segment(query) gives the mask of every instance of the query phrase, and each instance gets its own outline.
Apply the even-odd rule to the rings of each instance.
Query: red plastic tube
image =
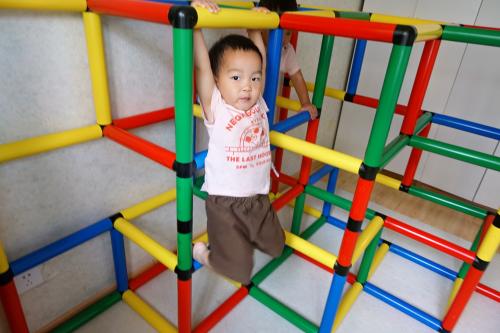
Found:
[[[22,333],[27,333],[29,332],[28,328],[23,311],[15,285],[12,279],[11,281],[3,285],[0,285],[0,297],[11,332]]]
[[[221,320],[237,305],[248,295],[248,290],[244,287],[239,289],[232,295],[213,312],[202,321],[193,331],[193,333],[203,333],[207,332],[211,329]]]
[[[448,241],[416,228],[390,217],[385,217],[384,226],[401,234],[420,242],[468,263],[472,263],[475,258],[474,252],[459,246]]]
[[[279,174],[279,181],[283,183],[292,187],[298,184],[298,180],[288,175],[281,172]],[[271,171],[271,177],[274,179],[278,179],[273,171]]]
[[[180,333],[190,333],[191,331],[191,279],[184,281],[178,279],[178,329]]]
[[[332,18],[313,16],[302,15],[295,13],[285,13],[281,16],[280,23],[280,27],[284,29],[297,30],[321,34],[326,34],[344,37],[362,39],[392,43],[396,24],[383,23],[364,21],[354,19]]]
[[[450,307],[442,322],[442,327],[448,331],[451,332],[468,302],[480,279],[484,272],[479,270],[472,266],[471,266],[466,276],[460,289]]]
[[[304,186],[308,184],[312,163],[312,159],[307,157],[303,157],[301,167],[299,179],[299,183]],[[319,124],[319,119],[317,118],[308,123],[307,131],[306,134],[306,138],[305,138],[307,142],[315,143],[317,136]]]
[[[133,291],[137,290],[139,288],[156,277],[163,272],[166,271],[166,267],[164,265],[160,263],[156,263],[151,267],[134,278],[129,280],[129,289]]]
[[[173,5],[159,2],[134,0],[87,0],[87,5],[90,10],[91,11],[96,13],[129,18],[133,19],[166,24],[170,24],[168,17],[169,10]]]
[[[374,180],[367,180],[359,177],[357,183],[353,200],[349,215],[353,219],[357,221],[363,221],[365,216],[369,201],[371,193],[373,189],[374,184]]]
[[[361,95],[354,95],[352,103],[369,107],[376,109],[378,106],[379,100],[374,98]],[[395,113],[401,115],[405,115],[406,113],[406,106],[399,104],[396,105]]]
[[[439,48],[441,40],[432,40],[426,42],[424,48],[416,75],[415,82],[412,89],[408,104],[407,110],[401,129],[401,133],[409,135],[413,135],[417,119],[422,113],[421,109],[428,86]]]
[[[167,168],[172,169],[176,157],[174,153],[150,142],[125,131],[115,126],[110,125],[105,127],[103,132],[105,136],[136,152],[157,162],[162,165],[166,166]]]
[[[173,107],[163,109],[132,116],[113,120],[113,125],[120,128],[124,130],[132,129],[148,125],[157,123],[168,120],[173,119],[175,114]]]
[[[476,289],[477,292],[497,302],[500,302],[500,292],[490,287],[483,284],[478,284],[477,288]]]
[[[280,197],[273,202],[272,205],[275,211],[278,211],[291,201],[297,197],[303,192],[304,188],[302,185],[298,184],[286,192]]]
[[[404,186],[410,187],[413,182],[418,166],[422,153],[422,149],[412,148],[412,150],[402,180],[401,184]],[[428,124],[418,135],[422,137],[427,137],[430,131],[431,125],[432,124]]]
[[[294,249],[294,254],[295,254],[301,258],[328,272],[333,274],[333,268],[328,267],[325,265],[309,257],[302,253],[295,250]],[[357,276],[354,274],[349,272],[348,274],[347,281],[349,284],[353,284],[357,279]]]

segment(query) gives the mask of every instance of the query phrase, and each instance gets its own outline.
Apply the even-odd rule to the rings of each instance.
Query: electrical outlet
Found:
[[[18,293],[21,294],[37,286],[42,284],[44,281],[41,271],[41,266],[37,266],[33,268],[24,272],[24,273],[17,275],[14,279]]]

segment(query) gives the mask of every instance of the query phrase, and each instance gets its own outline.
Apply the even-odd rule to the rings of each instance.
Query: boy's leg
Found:
[[[273,257],[277,257],[281,255],[285,245],[285,235],[280,223],[278,217],[271,204],[267,195],[259,195],[254,208],[260,210],[260,214],[258,211],[251,213],[255,216],[260,216],[260,220],[254,221],[255,222],[253,227],[252,240],[256,247],[263,252]]]

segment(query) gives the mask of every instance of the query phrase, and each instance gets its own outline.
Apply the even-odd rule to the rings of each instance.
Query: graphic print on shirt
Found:
[[[237,115],[231,119],[226,127],[227,131],[237,130],[241,133],[238,146],[225,146],[226,156],[226,161],[231,163],[238,169],[254,168],[270,162],[271,158],[271,153],[267,148],[269,145],[269,135],[266,126],[267,120],[264,112],[261,112],[259,106],[255,106],[242,114]]]

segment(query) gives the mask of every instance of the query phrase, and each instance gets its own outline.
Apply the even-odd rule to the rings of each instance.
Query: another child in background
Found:
[[[318,114],[317,108],[311,103],[305,81],[301,71],[300,65],[298,63],[296,54],[294,49],[290,42],[292,32],[289,30],[283,30],[283,37],[281,57],[280,71],[289,75],[298,97],[301,104],[301,110],[307,110],[310,114],[312,119],[316,118]],[[284,11],[297,11],[298,8],[296,0],[261,0],[259,3],[259,7],[264,7],[271,11],[274,11],[281,15]]]
[[[256,248],[274,257],[281,255],[285,242],[284,233],[268,198],[270,181],[271,155],[269,140],[269,127],[266,113],[268,109],[262,95],[265,79],[265,48],[260,31],[248,30],[249,38],[238,35],[230,35],[220,39],[208,52],[201,30],[194,30],[194,43],[197,92],[203,109],[204,121],[209,135],[208,154],[205,161],[205,181],[201,189],[209,193],[206,200],[207,228],[210,245],[210,250],[203,242],[196,243],[193,248],[193,257],[201,263],[230,278],[249,285],[253,266],[253,253]],[[210,0],[198,0],[192,2],[192,6],[205,8],[212,12],[219,12],[218,6]]]

